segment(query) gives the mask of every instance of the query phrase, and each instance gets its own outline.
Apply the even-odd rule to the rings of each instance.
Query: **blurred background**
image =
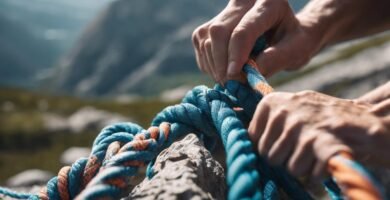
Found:
[[[189,89],[198,84],[214,85],[211,80],[199,72],[196,64],[190,39],[193,29],[218,13],[226,4],[226,0],[81,0],[0,0],[0,185],[19,186],[44,182],[63,166],[71,163],[78,157],[87,155],[93,140],[103,126],[119,121],[133,121],[147,127],[153,116],[165,106],[178,102]],[[298,91],[306,89],[316,90],[340,97],[355,98],[390,79],[390,33],[383,33],[378,35],[326,48],[301,70],[296,72],[283,72],[270,79],[271,84],[279,91]],[[296,12],[305,4],[307,0],[290,0],[291,5]]]

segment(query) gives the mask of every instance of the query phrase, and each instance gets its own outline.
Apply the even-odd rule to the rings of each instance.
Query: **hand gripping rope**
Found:
[[[117,199],[127,195],[131,177],[135,176],[139,167],[149,164],[147,171],[147,177],[153,177],[153,161],[161,151],[179,138],[189,133],[196,133],[204,142],[206,147],[212,151],[218,137],[222,140],[226,152],[228,196],[229,200],[242,199],[262,199],[271,200],[280,198],[279,193],[282,189],[289,198],[303,200],[312,198],[309,193],[304,190],[298,181],[293,178],[282,168],[270,167],[264,159],[258,156],[252,147],[245,125],[249,123],[254,113],[257,103],[272,90],[266,81],[255,69],[254,61],[249,61],[244,67],[249,86],[235,81],[228,81],[224,88],[217,84],[213,90],[204,86],[199,86],[189,91],[180,104],[167,107],[154,118],[150,128],[144,129],[137,124],[129,123],[120,123],[104,128],[94,141],[91,154],[88,158],[80,158],[71,166],[63,167],[56,177],[52,178],[42,190],[37,194],[18,193],[5,188],[0,188],[0,194],[17,199],[49,199],[53,200],[62,199]],[[363,199],[367,200],[384,199],[383,191],[365,169],[346,154],[339,154],[328,161],[328,170],[333,177],[323,183],[331,199]],[[264,48],[264,39],[260,38],[257,42],[253,52],[256,54]]]

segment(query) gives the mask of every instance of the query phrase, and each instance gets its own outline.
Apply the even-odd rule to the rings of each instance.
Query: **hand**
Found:
[[[329,158],[338,153],[344,151],[351,153],[355,158],[360,159],[365,158],[371,163],[384,165],[390,168],[390,155],[383,152],[390,152],[390,128],[386,125],[385,121],[388,117],[382,115],[377,115],[378,111],[383,105],[375,106],[357,101],[340,99],[315,92],[309,91],[295,93],[272,93],[268,95],[259,103],[253,118],[248,129],[251,139],[255,143],[260,154],[268,159],[271,164],[276,165],[285,165],[294,176],[311,175],[315,178],[322,178],[326,173],[326,165]]]
[[[313,29],[312,20],[304,20],[309,17],[296,17],[289,5],[287,0],[231,0],[225,9],[212,19],[199,27],[194,32],[192,38],[198,65],[201,71],[208,73],[216,82],[223,82],[229,79],[238,79],[243,66],[247,60],[255,42],[258,37],[265,34],[269,46],[256,58],[256,62],[259,66],[258,70],[265,76],[270,76],[276,72],[282,70],[289,70],[296,69],[307,63],[312,56],[321,47],[321,43],[316,32],[311,29]]]

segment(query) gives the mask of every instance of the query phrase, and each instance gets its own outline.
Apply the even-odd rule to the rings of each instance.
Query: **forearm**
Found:
[[[307,5],[297,16],[301,21],[309,26],[313,27],[314,34],[318,35],[318,39],[322,47],[331,44],[368,35],[390,29],[390,13],[388,9],[390,6],[390,0],[379,0],[375,1],[365,0],[312,0]]]
[[[360,101],[366,102],[372,104],[376,104],[388,99],[390,99],[390,81],[388,81],[388,82],[382,85],[368,93],[358,98],[357,100]]]

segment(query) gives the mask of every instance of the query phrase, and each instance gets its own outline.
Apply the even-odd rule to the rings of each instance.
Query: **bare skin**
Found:
[[[336,98],[312,91],[305,91],[297,93],[286,93],[276,92],[265,97],[258,105],[253,119],[250,124],[248,131],[260,154],[267,158],[272,165],[285,165],[294,176],[311,175],[315,178],[322,178],[326,173],[326,163],[331,156],[344,151],[349,152],[357,158],[370,164],[390,167],[390,155],[383,152],[390,152],[390,82],[377,90],[356,100],[351,100]],[[369,97],[376,100],[372,102],[365,100]]]
[[[229,79],[239,79],[242,66],[247,60],[255,42],[258,37],[265,34],[269,45],[256,59],[260,72],[267,77],[281,70],[293,70],[299,68],[308,62],[310,58],[322,48],[327,45],[350,39],[364,36],[390,29],[390,12],[388,12],[390,1],[386,0],[378,0],[374,2],[369,0],[311,0],[302,11],[295,15],[286,0],[230,0],[225,9],[212,19],[199,27],[194,31],[192,39],[199,68],[210,75],[216,81],[221,83]]]
[[[279,71],[300,69],[314,55],[323,47],[343,41],[380,32],[390,28],[390,0],[311,0],[302,11],[295,15],[286,0],[230,0],[226,8],[212,19],[199,27],[194,31],[192,39],[199,68],[221,84],[230,79],[240,79],[242,67],[247,60],[257,38],[262,35],[266,36],[268,46],[255,60],[261,73],[268,77]],[[386,152],[390,152],[390,82],[377,90],[355,100],[341,99],[310,91],[295,93],[274,93],[264,98],[259,104],[249,127],[250,136],[260,153],[269,159],[272,164],[286,166],[293,175],[312,175],[317,178],[326,174],[325,165],[329,158],[340,151],[348,151],[358,158],[366,158],[370,163],[390,167],[390,156]]]

